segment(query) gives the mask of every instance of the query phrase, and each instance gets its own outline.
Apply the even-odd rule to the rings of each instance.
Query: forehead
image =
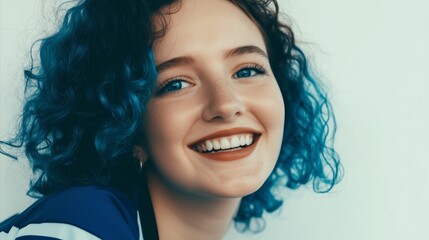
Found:
[[[172,14],[164,14],[167,26],[167,31],[165,35],[154,43],[155,60],[158,63],[168,59],[180,56],[207,53],[216,53],[240,46],[253,45],[265,50],[265,44],[261,33],[257,25],[237,6],[227,0],[183,0],[177,8],[173,7],[176,11]]]

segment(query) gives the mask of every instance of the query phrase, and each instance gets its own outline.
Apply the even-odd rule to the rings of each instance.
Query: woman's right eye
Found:
[[[158,96],[171,93],[174,93],[183,89],[191,86],[192,85],[188,82],[184,80],[180,79],[171,79],[173,80],[169,80],[162,84],[161,85],[156,93]]]

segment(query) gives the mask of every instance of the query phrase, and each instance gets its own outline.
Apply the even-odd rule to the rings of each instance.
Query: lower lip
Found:
[[[252,153],[256,147],[257,144],[260,136],[256,136],[254,140],[253,144],[248,147],[242,149],[231,151],[220,152],[210,153],[206,153],[196,152],[199,154],[203,156],[212,160],[221,161],[232,161],[241,159],[246,157]]]

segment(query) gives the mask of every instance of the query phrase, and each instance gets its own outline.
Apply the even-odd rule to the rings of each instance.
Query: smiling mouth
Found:
[[[189,147],[193,150],[205,157],[213,160],[226,161],[236,160],[241,159],[251,154],[256,147],[258,141],[260,137],[260,134],[252,133],[241,133],[228,136],[222,137],[213,138],[201,141]]]
[[[193,145],[192,148],[196,151],[202,153],[215,153],[220,152],[233,151],[243,149],[248,147],[253,144],[256,137],[254,133],[245,133],[243,134],[238,134],[226,137],[216,138],[206,140]]]

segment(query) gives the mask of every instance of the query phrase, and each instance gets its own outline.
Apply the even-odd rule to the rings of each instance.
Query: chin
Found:
[[[245,181],[242,177],[240,180],[236,181],[225,182],[215,188],[208,189],[209,195],[216,196],[214,197],[229,198],[240,198],[246,196],[255,192],[262,186],[264,182],[266,178],[263,179],[264,181],[263,181],[259,179],[259,181],[255,179]]]

